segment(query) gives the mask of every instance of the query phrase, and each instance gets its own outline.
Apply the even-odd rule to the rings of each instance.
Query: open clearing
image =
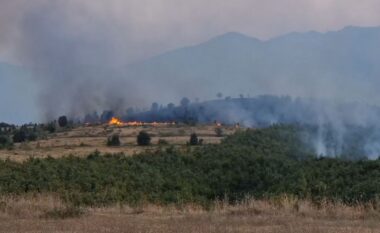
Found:
[[[21,143],[16,143],[13,150],[0,150],[0,158],[4,159],[8,158],[13,160],[22,161],[30,157],[36,157],[43,158],[49,156],[56,158],[69,155],[82,156],[86,156],[96,150],[102,153],[124,153],[127,155],[131,155],[139,153],[145,150],[153,150],[159,147],[157,143],[159,139],[164,139],[171,145],[179,148],[185,146],[189,139],[191,133],[196,132],[199,138],[203,139],[203,143],[208,144],[212,144],[219,143],[223,137],[217,137],[215,131],[216,125],[193,126],[193,127],[180,125],[160,126],[140,126],[136,127],[128,126],[122,127],[106,125],[98,125],[96,126],[82,126],[71,129],[50,134],[44,139],[33,142]],[[136,137],[141,130],[147,131],[152,137],[151,146],[145,147],[137,146]],[[106,146],[107,138],[114,134],[119,134],[122,145],[118,147],[110,147]],[[223,127],[223,131],[224,135],[231,134],[237,130],[233,127]]]

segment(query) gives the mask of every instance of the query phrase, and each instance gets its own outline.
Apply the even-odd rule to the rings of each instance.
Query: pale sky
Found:
[[[0,90],[8,90],[0,95],[0,122],[12,120],[16,123],[38,120],[38,99],[47,98],[46,92],[41,96],[38,89],[43,90],[50,87],[41,85],[41,83],[56,83],[54,74],[61,71],[61,66],[67,66],[68,70],[84,61],[90,65],[95,66],[109,62],[116,66],[120,66],[147,58],[179,47],[197,44],[218,35],[233,31],[249,35],[263,40],[291,32],[317,31],[322,32],[341,29],[346,26],[380,26],[380,0],[235,0],[231,1],[213,0],[0,0],[0,61],[25,67],[26,69],[37,70],[45,66],[43,73],[44,78],[31,79],[15,75],[10,77],[0,73]],[[16,97],[21,100],[14,104],[7,101]],[[27,114],[21,114],[20,105],[24,110]],[[78,81],[73,77],[69,82]],[[56,69],[61,61],[60,69]]]
[[[23,37],[24,24],[30,14],[52,14],[48,17],[60,17],[67,23],[65,28],[74,34],[80,33],[91,33],[95,30],[107,28],[107,33],[112,34],[114,42],[120,49],[126,53],[125,58],[129,61],[139,60],[177,47],[199,43],[219,34],[232,31],[240,32],[257,38],[264,39],[295,31],[300,32],[314,30],[322,32],[332,30],[337,30],[349,25],[358,26],[380,26],[380,1],[376,0],[238,0],[230,1],[208,0],[106,0],[0,0],[0,50],[2,60],[14,59],[15,51],[19,37]]]

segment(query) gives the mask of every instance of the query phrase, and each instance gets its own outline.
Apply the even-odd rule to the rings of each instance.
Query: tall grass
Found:
[[[298,233],[320,233],[324,232],[339,233],[371,233],[380,231],[380,215],[375,206],[359,204],[351,206],[340,203],[326,201],[319,205],[315,205],[312,201],[299,199],[289,196],[284,196],[273,199],[258,200],[251,198],[246,198],[233,204],[227,199],[214,202],[211,207],[207,209],[202,206],[194,204],[176,205],[155,205],[147,203],[142,203],[136,207],[120,203],[111,206],[82,209],[78,209],[68,206],[53,194],[39,194],[41,195],[9,196],[1,198],[0,219],[0,232],[39,232],[43,233],[74,232],[92,233],[97,232],[132,232],[146,233],[150,232],[167,233],[181,232],[188,233],[192,232],[203,233],[238,232],[283,233],[287,232]]]

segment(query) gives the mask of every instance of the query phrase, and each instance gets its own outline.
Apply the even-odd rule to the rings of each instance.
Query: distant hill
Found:
[[[313,99],[292,98],[288,96],[278,96],[265,95],[252,98],[229,98],[188,104],[177,106],[170,105],[166,107],[158,108],[153,108],[149,111],[128,114],[122,117],[123,121],[168,122],[178,122],[191,124],[203,123],[210,124],[215,123],[221,123],[222,125],[237,126],[260,128],[269,126],[275,124],[288,124],[305,126],[306,131],[299,135],[303,140],[309,141],[318,155],[322,155],[337,156],[343,154],[352,158],[358,158],[364,155],[373,158],[378,158],[380,154],[380,108],[373,106],[354,103],[337,103]],[[215,124],[216,127],[220,124]]]
[[[179,49],[155,57],[140,63],[133,64],[128,67],[128,77],[134,78],[137,86],[143,91],[154,93],[164,93],[163,101],[184,96],[206,98],[214,97],[217,92],[222,91],[225,95],[252,94],[275,94],[299,96],[307,96],[365,101],[370,97],[378,96],[376,87],[380,82],[380,27],[367,28],[353,27],[347,27],[339,31],[323,33],[314,32],[298,33],[292,33],[266,41],[262,41],[237,33],[229,33],[219,36],[199,45]]]

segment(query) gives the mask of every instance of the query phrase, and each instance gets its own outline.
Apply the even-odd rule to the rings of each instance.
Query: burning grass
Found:
[[[136,121],[124,122],[120,119],[116,117],[112,117],[108,124],[112,126],[123,126],[130,127],[149,126],[153,127],[166,126],[174,126],[177,124],[174,122],[146,122]]]

